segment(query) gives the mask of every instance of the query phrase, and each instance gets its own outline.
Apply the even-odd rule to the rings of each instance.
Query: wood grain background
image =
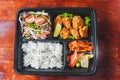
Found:
[[[120,80],[120,37],[120,0],[0,0],[0,80]],[[15,29],[16,13],[18,9],[22,8],[24,7],[90,7],[96,9],[97,14],[98,32],[98,43],[99,45],[98,66],[96,74],[95,74],[91,76],[63,76],[65,77],[57,76],[44,76],[22,75],[16,74],[13,68],[14,48],[14,41]]]

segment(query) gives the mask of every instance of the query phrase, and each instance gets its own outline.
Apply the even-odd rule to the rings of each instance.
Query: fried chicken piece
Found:
[[[82,27],[80,30],[79,28],[79,32],[80,36],[85,38],[89,35],[87,35],[88,31],[88,26],[86,26]]]
[[[71,19],[68,17],[64,18],[62,18],[62,21],[65,27],[69,29],[73,28],[72,27],[71,24]]]
[[[75,39],[79,39],[80,38],[79,33],[77,28],[73,28],[75,29],[71,29],[70,31],[72,35],[73,35]]]
[[[72,22],[73,28],[82,28],[84,24],[84,23],[83,19],[79,16],[74,16]]]
[[[62,19],[59,15],[55,18],[54,22],[55,24],[58,23],[62,25]]]
[[[67,39],[70,35],[70,31],[66,28],[65,27],[63,28],[62,29],[60,33],[60,37],[64,39]]]

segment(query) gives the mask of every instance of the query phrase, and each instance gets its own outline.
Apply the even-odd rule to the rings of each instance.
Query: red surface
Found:
[[[120,0],[47,0],[20,0],[22,1],[16,0],[0,0],[0,80],[55,80],[53,79],[58,80],[120,80],[120,4]],[[95,9],[96,9],[97,13],[98,27],[98,35],[99,51],[98,66],[96,74],[95,74],[91,76],[63,76],[65,77],[58,76],[52,77],[46,76],[42,76],[24,75],[20,75],[15,73],[13,67],[14,49],[14,38],[15,28],[16,12],[19,8],[23,8],[21,7],[91,7]]]

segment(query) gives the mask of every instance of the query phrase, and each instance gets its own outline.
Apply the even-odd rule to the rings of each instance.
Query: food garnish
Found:
[[[61,28],[62,26],[58,23],[57,23],[55,28],[54,35],[52,36],[57,37],[58,37],[59,33],[60,35]]]
[[[72,68],[76,66],[78,69],[80,67],[84,68],[88,68],[89,66],[89,60],[93,58],[95,56],[93,54],[89,54],[81,53],[74,52],[73,54],[69,55],[67,55],[67,59],[69,60],[68,66]]]
[[[90,26],[90,22],[91,20],[87,15],[85,18],[85,22],[84,20],[86,26]]]

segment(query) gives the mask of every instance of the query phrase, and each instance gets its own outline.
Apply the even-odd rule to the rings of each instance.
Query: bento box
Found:
[[[98,51],[97,32],[96,13],[94,9],[90,8],[22,8],[17,12],[16,21],[15,46],[14,44],[14,68],[17,73],[22,74],[44,75],[50,75],[54,76],[59,75],[59,76],[76,75],[91,75],[95,73],[97,68]]]

